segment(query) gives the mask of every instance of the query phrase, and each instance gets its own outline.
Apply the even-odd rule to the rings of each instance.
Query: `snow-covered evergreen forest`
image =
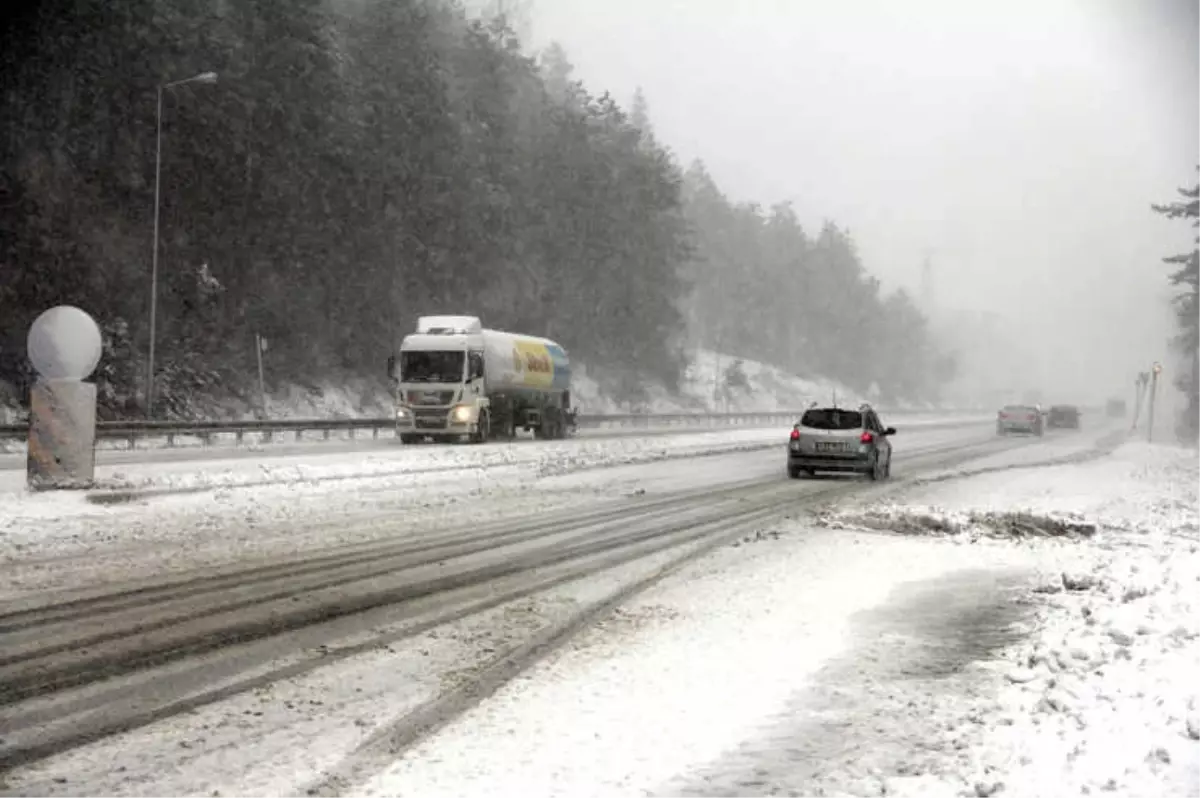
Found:
[[[0,380],[19,398],[29,382],[24,336],[36,315],[56,303],[78,304],[102,323],[106,352],[98,375],[105,417],[140,416],[149,323],[157,86],[212,70],[217,82],[186,84],[164,91],[158,335],[158,416],[186,414],[189,395],[248,392],[255,381],[255,334],[270,341],[270,380],[303,384],[317,376],[380,377],[395,338],[413,327],[416,315],[434,312],[479,314],[490,327],[550,336],[592,368],[621,375],[625,391],[642,379],[672,384],[680,374],[688,346],[700,346],[895,397],[930,400],[955,370],[928,335],[926,321],[904,292],[886,293],[858,256],[852,236],[835,222],[806,231],[787,205],[765,208],[731,201],[700,163],[682,164],[652,132],[653,110],[638,96],[625,104],[573,79],[568,53],[556,46],[529,58],[504,20],[480,21],[449,2],[417,0],[43,0],[38,13],[9,26],[0,42],[5,82],[0,106]]]

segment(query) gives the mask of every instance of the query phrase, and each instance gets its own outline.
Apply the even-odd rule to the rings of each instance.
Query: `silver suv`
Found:
[[[799,478],[803,475],[810,476],[819,471],[861,473],[873,480],[881,480],[890,476],[892,449],[889,438],[897,432],[893,427],[883,427],[875,411],[866,404],[855,410],[832,407],[810,407],[790,433],[787,467],[790,478]]]

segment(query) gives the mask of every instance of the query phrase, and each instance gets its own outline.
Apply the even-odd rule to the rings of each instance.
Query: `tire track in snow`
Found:
[[[128,633],[128,658],[108,663],[108,670],[72,665],[67,673],[47,674],[34,656],[23,660],[19,674],[4,674],[10,703],[0,711],[0,720],[9,732],[0,746],[0,767],[10,768],[283,678],[320,667],[330,652],[249,678],[235,679],[250,663],[280,659],[285,650],[267,644],[290,630],[293,644],[312,645],[316,639],[334,640],[339,632],[332,621],[369,615],[373,608],[410,607],[409,626],[390,638],[376,633],[363,645],[377,645],[538,591],[676,546],[719,545],[745,528],[819,496],[846,495],[871,486],[849,481],[813,482],[802,492],[793,481],[771,479],[731,486],[722,490],[708,489],[600,509],[572,529],[578,534],[571,547],[549,546],[521,560],[505,556],[472,569],[458,579],[429,584],[424,591],[415,591],[409,582],[359,594],[357,600],[309,607],[284,624],[268,616],[249,627],[235,614],[241,636],[219,626],[199,638],[200,646],[148,645],[138,630]],[[522,644],[501,656],[472,680],[424,711],[441,723],[479,699],[490,681],[498,686],[541,654],[571,637],[575,624],[548,633],[544,648],[532,653]],[[952,461],[978,457],[978,442],[908,454],[914,469],[927,459],[945,467],[949,447]],[[40,611],[66,613],[72,623],[97,619],[70,607],[43,607]],[[413,717],[398,722],[385,737],[391,747],[415,723]],[[582,626],[609,605],[604,603],[583,611]],[[587,534],[623,526],[631,528],[585,541]],[[261,573],[236,575],[257,589]],[[125,707],[113,699],[123,696],[141,701]],[[361,765],[374,761],[379,751],[354,761]],[[208,593],[222,599],[228,582]],[[1013,448],[1021,443],[988,444],[984,448]],[[528,534],[530,521],[509,525]],[[531,574],[550,574],[531,587]],[[158,606],[161,594],[144,604]],[[698,552],[689,551],[680,556],[688,560]],[[23,673],[24,683],[9,677]],[[93,597],[102,603],[113,596]],[[76,648],[68,653],[87,656]]]
[[[884,795],[888,787],[882,775],[918,778],[956,761],[969,773],[969,739],[947,733],[963,719],[934,714],[947,692],[974,699],[996,693],[999,676],[973,664],[988,661],[1026,636],[1036,607],[1021,598],[1031,579],[1027,572],[968,570],[900,586],[883,605],[855,616],[851,649],[824,667],[762,733],[689,779],[672,783],[663,794],[705,796],[748,796],[770,794],[818,795],[829,794]]]

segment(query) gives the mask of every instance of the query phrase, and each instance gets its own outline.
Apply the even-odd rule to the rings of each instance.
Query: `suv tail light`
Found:
[[[871,444],[874,440],[874,435],[869,431],[864,431],[860,437],[860,442],[863,444]]]
[[[798,428],[793,428],[790,434],[790,440],[794,441],[800,439],[800,432]]]

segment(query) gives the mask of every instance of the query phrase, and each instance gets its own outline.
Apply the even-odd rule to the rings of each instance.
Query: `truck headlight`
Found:
[[[472,406],[460,405],[455,408],[452,414],[453,421],[460,423],[467,423],[471,420],[472,414]]]
[[[405,408],[397,408],[395,416],[397,420],[402,420],[406,419],[410,417],[409,411]]]

